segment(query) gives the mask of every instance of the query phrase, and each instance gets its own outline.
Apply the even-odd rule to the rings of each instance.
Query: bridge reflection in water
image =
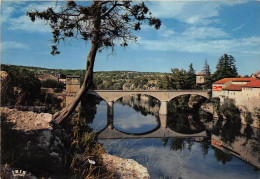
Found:
[[[167,115],[159,115],[160,123],[156,128],[150,131],[136,134],[123,132],[118,130],[115,128],[113,123],[114,119],[113,116],[108,115],[107,118],[107,124],[105,128],[100,131],[97,132],[98,138],[99,139],[120,139],[149,138],[184,138],[195,137],[197,141],[198,140],[201,140],[207,136],[205,131],[199,133],[191,134],[184,134],[176,132],[167,127]]]

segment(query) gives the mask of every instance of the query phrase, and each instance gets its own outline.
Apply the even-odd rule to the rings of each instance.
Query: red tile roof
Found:
[[[214,84],[224,84],[231,81],[236,82],[248,82],[256,80],[256,78],[224,78],[220,80],[213,83]]]
[[[204,74],[200,72],[196,75],[200,76],[204,75]]]
[[[252,81],[244,85],[243,86],[243,87],[247,87],[260,88],[260,80],[256,80]]]
[[[241,90],[243,86],[244,85],[240,85],[232,84],[228,86],[222,89],[222,90],[226,90],[237,91],[241,91]]]

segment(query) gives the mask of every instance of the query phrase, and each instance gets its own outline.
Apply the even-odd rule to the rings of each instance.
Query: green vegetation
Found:
[[[75,178],[114,178],[114,174],[106,171],[103,166],[101,159],[101,155],[105,153],[103,146],[97,142],[97,138],[96,134],[88,125],[89,121],[93,120],[96,110],[92,108],[85,108],[85,107],[77,112],[75,112],[70,116],[69,120],[67,120],[62,123],[62,127],[66,132],[71,143],[70,147],[69,147],[72,158],[69,158],[70,165],[69,169],[73,174]],[[94,103],[90,105],[94,108],[99,101],[95,98],[89,96],[86,100],[90,99]],[[89,160],[96,162],[94,165],[90,164]],[[83,158],[79,159],[78,155],[81,155]],[[84,115],[90,112],[90,115],[86,116]],[[86,109],[89,111],[84,111]]]
[[[11,66],[3,65],[1,70],[8,72],[9,78],[5,86],[5,87],[1,93],[1,98],[5,99],[6,100],[1,100],[1,105],[4,106],[4,105],[11,106],[46,106],[49,110],[49,112],[53,112],[57,110],[61,109],[60,102],[61,104],[61,100],[56,97],[52,94],[49,94],[44,91],[41,90],[42,83],[38,79],[33,72],[28,70],[24,68],[21,68],[17,66]],[[6,94],[11,94],[7,96]]]
[[[75,1],[70,1],[57,5],[55,11],[52,6],[40,11],[36,10],[31,10],[27,12],[27,17],[28,15],[33,23],[37,19],[44,20],[46,25],[48,25],[52,30],[52,49],[51,54],[54,55],[60,54],[58,49],[61,42],[65,43],[69,40],[76,39],[91,43],[87,59],[86,71],[81,89],[69,105],[64,108],[53,116],[53,120],[59,123],[70,116],[76,108],[80,101],[91,87],[93,82],[93,72],[96,55],[97,53],[109,48],[114,52],[114,46],[118,44],[123,47],[127,47],[130,42],[136,42],[137,37],[133,32],[140,31],[142,27],[141,25],[146,23],[157,30],[161,27],[161,23],[160,19],[153,17],[147,6],[143,2],[137,3],[133,3],[129,1],[108,1],[104,2],[100,1],[95,1],[84,5],[80,3],[76,3]]]
[[[54,80],[48,79],[46,80],[42,80],[41,83],[42,87],[47,88],[64,88],[64,84],[60,82]]]
[[[220,57],[216,67],[216,70],[214,74],[214,79],[215,81],[219,80],[223,78],[228,78],[237,77],[238,75],[234,57],[231,55],[230,55],[225,54]]]
[[[205,85],[196,85],[196,76],[194,68],[192,62],[189,66],[188,72],[183,69],[173,68],[171,69],[172,73],[146,72],[124,71],[106,71],[94,72],[93,77],[93,83],[91,87],[92,89],[105,90],[131,90],[136,89],[151,90],[166,89],[164,90],[177,89],[210,89],[213,82],[219,79],[227,77],[233,77],[237,76],[235,62],[234,58],[230,55],[223,54],[219,60],[214,74],[211,74],[209,66],[206,59],[202,71],[205,75]],[[19,66],[5,65],[3,63],[2,68],[3,70],[7,68],[16,68],[23,71],[23,70],[30,71],[30,73],[35,75],[42,74],[53,74],[58,75],[63,78],[67,75],[79,75],[80,77],[81,84],[83,83],[85,74],[85,70],[79,70],[57,69],[50,69],[34,67]],[[42,87],[62,88],[62,84],[54,81],[47,80],[42,82]]]
[[[240,115],[240,111],[238,107],[235,106],[237,105],[235,105],[233,100],[229,99],[225,99],[223,104],[221,105],[220,106],[220,112],[224,115],[226,119],[232,122],[237,123],[241,123]]]
[[[35,77],[34,73],[31,72],[24,69],[19,69],[18,67],[12,66],[4,67],[2,67],[2,70],[7,72],[10,77],[10,82],[6,85],[9,85],[13,88],[8,88],[9,90],[13,90],[14,96],[11,96],[11,97],[7,103],[7,104],[14,105],[33,105],[35,101],[39,98],[41,85],[40,81]],[[13,87],[16,87],[15,90]]]
[[[193,68],[192,62],[189,66],[189,70],[187,71],[183,69],[173,68],[171,69],[172,73],[168,75],[166,74],[162,77],[160,82],[159,83],[159,88],[162,89],[200,89],[202,88],[198,85],[196,85],[196,76],[195,71]]]

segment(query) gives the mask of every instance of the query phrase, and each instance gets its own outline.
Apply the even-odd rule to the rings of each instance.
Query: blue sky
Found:
[[[97,54],[94,71],[126,70],[150,72],[170,72],[171,68],[179,68],[188,69],[189,64],[192,63],[197,73],[201,71],[203,67],[205,58],[210,66],[211,72],[215,72],[215,67],[220,56],[226,53],[235,57],[239,75],[250,75],[260,70],[260,1],[232,0],[234,1],[219,0],[217,1],[146,1],[147,5],[154,16],[160,18],[162,22],[161,28],[157,31],[151,28],[147,25],[143,25],[143,29],[134,35],[138,36],[138,44],[131,44],[126,48],[116,47],[116,54],[110,55],[111,51],[107,51]],[[62,44],[60,50],[62,54],[55,56],[50,55],[51,36],[50,29],[42,21],[38,20],[34,23],[25,15],[28,10],[33,9],[43,10],[55,3],[50,1],[46,2],[40,1],[36,2],[28,1],[1,1],[1,63],[51,68],[74,69],[85,69],[86,65],[86,59],[89,49],[89,45],[84,42],[77,40],[72,41],[67,44]]]

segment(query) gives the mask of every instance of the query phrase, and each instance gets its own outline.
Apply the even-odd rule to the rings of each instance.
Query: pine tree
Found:
[[[195,71],[193,67],[193,66],[192,62],[189,66],[188,74],[193,75],[195,75]]]
[[[193,66],[192,62],[189,66],[189,70],[188,70],[186,79],[187,83],[187,84],[186,88],[191,89],[196,85],[196,75],[195,71],[193,67]]]
[[[37,19],[44,20],[46,25],[50,26],[52,30],[53,42],[51,54],[53,55],[60,54],[58,49],[60,43],[67,42],[67,40],[76,39],[80,39],[86,42],[90,42],[90,47],[86,62],[86,71],[83,83],[79,91],[72,102],[64,109],[54,114],[53,119],[54,123],[59,123],[70,116],[92,85],[93,77],[93,71],[96,55],[96,54],[104,49],[110,48],[114,50],[115,45],[119,43],[122,47],[126,47],[132,41],[136,42],[137,38],[133,33],[135,31],[140,31],[142,27],[141,24],[147,23],[151,26],[154,26],[155,29],[159,29],[161,24],[160,20],[151,16],[149,10],[143,2],[140,3],[127,1],[94,1],[85,6],[82,5],[73,1],[67,1],[58,8],[49,7],[45,10],[42,11],[34,10],[27,12],[27,14],[33,22]]]
[[[171,81],[168,75],[166,74],[165,73],[162,79],[160,87],[164,89],[171,89]]]
[[[215,78],[215,80],[218,80],[224,78],[229,78],[236,77],[238,75],[234,57],[230,55],[224,54],[224,55],[220,57],[218,63],[216,67],[216,70],[214,74]]]
[[[209,65],[207,64],[207,60],[205,59],[204,67],[203,68],[202,72],[205,76],[206,80],[207,79],[210,77],[210,73],[211,74]]]

